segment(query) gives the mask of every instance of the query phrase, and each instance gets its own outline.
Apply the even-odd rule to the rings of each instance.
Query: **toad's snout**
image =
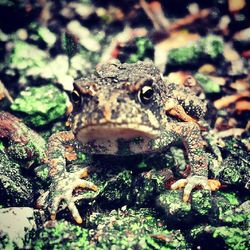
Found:
[[[102,93],[100,93],[98,100],[99,107],[102,113],[104,121],[105,119],[107,123],[108,122],[112,121],[112,114],[114,115],[118,110],[120,108],[119,105],[119,94],[120,93],[116,92],[109,95],[105,95]]]
[[[159,123],[157,119],[149,108],[143,106],[133,98],[124,92],[114,91],[112,93],[104,90],[86,103],[81,112],[74,114],[73,118],[72,129],[74,133],[79,140],[84,142],[94,140],[101,138],[102,140],[106,138],[120,138],[129,139],[140,136],[153,138],[159,133]]]

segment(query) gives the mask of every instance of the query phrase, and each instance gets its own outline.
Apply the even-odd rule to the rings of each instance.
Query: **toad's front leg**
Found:
[[[78,187],[90,189],[97,192],[97,187],[92,183],[88,181],[81,179],[88,176],[88,168],[84,168],[74,173],[70,173],[66,171],[66,162],[65,155],[66,151],[65,146],[69,143],[74,140],[74,136],[72,132],[63,131],[53,135],[49,139],[47,155],[48,159],[47,162],[49,166],[49,175],[51,179],[51,184],[49,188],[49,192],[41,196],[38,201],[38,206],[45,206],[49,211],[51,215],[51,220],[55,219],[58,208],[62,200],[64,200],[73,217],[78,224],[82,223],[82,219],[79,213],[77,208],[74,203],[72,195],[74,189]]]
[[[184,187],[184,191],[183,200],[188,202],[192,189],[198,186],[213,191],[217,190],[220,186],[220,182],[215,180],[208,180],[208,163],[206,155],[203,148],[203,142],[200,134],[200,130],[199,126],[195,123],[191,122],[183,122],[175,124],[177,123],[171,124],[166,125],[168,126],[167,130],[171,132],[175,135],[179,137],[182,141],[187,151],[189,162],[191,168],[191,172],[189,176],[185,179],[181,179],[174,183],[171,187],[171,189],[176,189]]]

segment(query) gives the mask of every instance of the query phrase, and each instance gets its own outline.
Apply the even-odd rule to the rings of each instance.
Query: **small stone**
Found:
[[[38,30],[38,35],[46,42],[49,47],[51,47],[55,44],[56,40],[56,35],[49,30],[48,28],[44,27],[39,27]]]
[[[90,16],[90,15],[94,14],[95,10],[94,6],[90,4],[78,3],[69,3],[69,7],[74,9],[77,14],[81,16],[82,20],[83,18],[84,20],[89,18]]]
[[[15,68],[19,70],[25,70],[34,69],[34,68],[38,70],[42,68],[46,65],[48,60],[48,56],[47,53],[42,50],[39,49],[35,46],[22,41],[17,41],[15,44],[14,50],[10,56],[10,65],[9,63],[10,68]]]
[[[31,241],[31,233],[37,231],[37,227],[36,220],[38,215],[39,217],[39,212],[35,212],[35,210],[31,208],[27,207],[15,207],[11,208],[4,208],[0,209],[0,249],[24,249],[26,241],[27,243],[29,238]]]
[[[228,0],[228,7],[230,12],[234,12],[234,13],[239,11],[245,7],[246,3],[246,1],[244,0],[236,0],[238,1],[232,0]]]
[[[17,34],[18,38],[22,40],[26,40],[28,38],[28,34],[26,29],[19,29],[17,32]]]
[[[93,52],[97,52],[100,51],[101,47],[98,41],[93,38],[95,37],[92,37],[91,32],[87,28],[83,26],[77,21],[71,21],[67,26],[68,31],[76,37],[79,38],[79,43],[88,50]]]

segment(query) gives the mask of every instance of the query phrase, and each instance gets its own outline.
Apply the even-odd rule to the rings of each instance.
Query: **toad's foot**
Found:
[[[175,183],[171,185],[171,189],[176,190],[176,189],[180,189],[184,187],[183,201],[186,202],[188,201],[191,193],[194,188],[198,186],[211,191],[215,191],[219,189],[221,185],[221,183],[217,180],[212,180],[214,179],[209,180],[205,177],[203,176],[199,176],[195,175],[185,179],[181,179],[175,182]]]
[[[97,192],[97,186],[90,182],[85,180],[80,179],[88,176],[88,167],[74,173],[70,173],[66,172],[61,176],[52,182],[48,192],[40,196],[36,204],[40,207],[44,207],[48,209],[50,213],[52,220],[55,220],[57,211],[61,201],[65,201],[67,206],[71,213],[74,219],[78,224],[82,224],[82,219],[76,206],[74,202],[72,194],[74,190],[78,187],[90,189]]]
[[[220,181],[214,179],[210,179],[208,180],[208,184],[209,186],[211,191],[217,191],[221,186],[221,185]]]

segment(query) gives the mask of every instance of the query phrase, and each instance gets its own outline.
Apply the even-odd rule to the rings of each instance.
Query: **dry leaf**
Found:
[[[212,76],[208,76],[209,78],[210,79],[214,82],[221,86],[224,86],[226,82],[226,79],[224,77]]]
[[[180,85],[184,85],[184,83],[190,74],[189,72],[185,71],[178,71],[176,72],[172,72],[167,76],[167,80],[170,82],[176,83],[176,84]]]
[[[235,105],[237,113],[240,113],[244,111],[250,111],[250,101],[243,100],[239,100],[241,101],[236,102],[236,107]]]
[[[250,83],[248,79],[246,78],[244,79],[239,79],[234,82],[230,84],[231,88],[232,88],[238,91],[242,91],[250,89]]]
[[[202,10],[194,14],[191,14],[184,17],[176,20],[175,22],[170,24],[169,30],[171,31],[176,30],[185,26],[190,25],[196,21],[202,19],[204,19],[208,17],[210,13],[210,10],[208,9],[202,9]]]
[[[238,52],[233,48],[231,44],[227,43],[226,43],[224,47],[224,56],[226,60],[231,61],[235,61],[240,59],[240,56]]]
[[[201,66],[198,70],[199,73],[206,74],[214,73],[216,70],[215,66],[211,64],[205,64]]]
[[[144,0],[139,0],[140,4],[143,9],[148,17],[152,22],[155,30],[163,32],[167,34],[169,29],[169,20],[166,18],[162,9],[161,3],[157,1],[153,1],[149,3],[148,2]]]
[[[250,96],[250,92],[248,91],[243,91],[243,92],[236,94],[228,96],[223,97],[219,99],[214,102],[214,106],[218,109],[224,108],[229,106],[230,104],[234,103],[238,100],[245,97],[249,97]]]
[[[241,41],[244,42],[249,40],[250,32],[250,28],[246,28],[246,29],[241,30],[235,33],[233,37],[233,39],[237,41]]]

